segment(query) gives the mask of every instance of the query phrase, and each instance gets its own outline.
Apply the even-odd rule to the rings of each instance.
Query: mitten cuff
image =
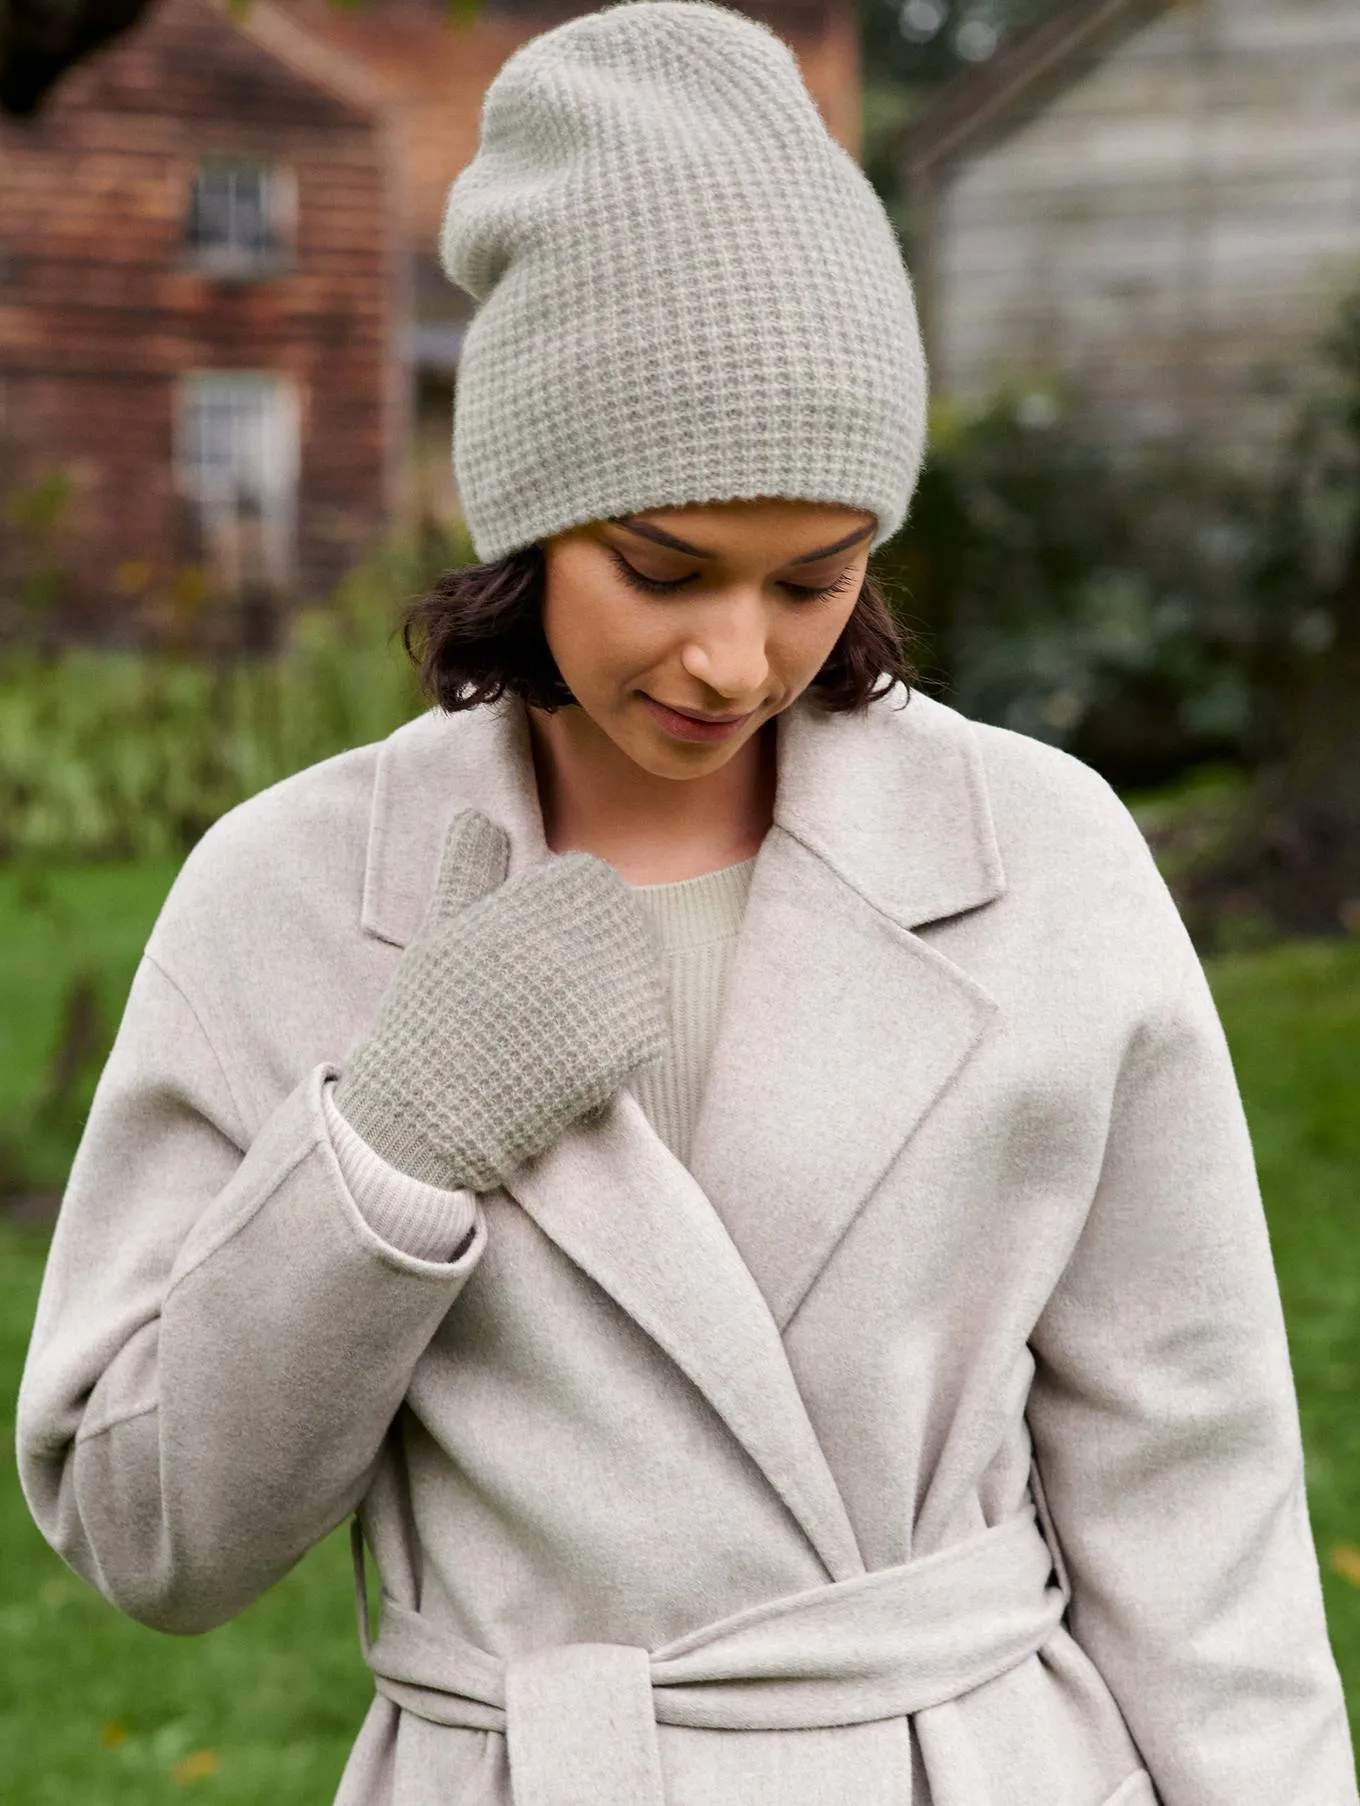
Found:
[[[416,1258],[434,1262],[450,1262],[459,1257],[475,1230],[476,1208],[472,1194],[465,1189],[451,1189],[415,1178],[391,1165],[375,1152],[342,1114],[334,1098],[334,1080],[323,1086],[323,1105],[331,1141],[344,1181],[362,1215],[376,1234],[391,1245]]]

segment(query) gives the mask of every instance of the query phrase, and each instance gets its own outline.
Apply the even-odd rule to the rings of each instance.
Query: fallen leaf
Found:
[[[171,1779],[176,1784],[185,1784],[210,1777],[216,1773],[220,1766],[220,1756],[215,1749],[200,1749],[180,1759],[171,1770]]]
[[[1333,1570],[1352,1584],[1360,1587],[1360,1546],[1352,1544],[1338,1544],[1332,1548],[1330,1560]]]

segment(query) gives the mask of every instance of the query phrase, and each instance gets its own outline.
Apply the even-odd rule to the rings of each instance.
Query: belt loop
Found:
[[[366,1580],[364,1541],[360,1516],[356,1510],[351,1523],[351,1542],[356,1584],[356,1601],[361,1649],[367,1662],[372,1646],[369,1617],[369,1604]]]
[[[666,1806],[648,1652],[641,1647],[603,1644],[569,1644],[539,1649],[511,1659],[505,1669],[505,1710],[509,1775],[514,1806]]]

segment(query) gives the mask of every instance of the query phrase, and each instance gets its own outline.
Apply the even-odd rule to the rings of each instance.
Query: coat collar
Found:
[[[778,1491],[834,1579],[862,1572],[855,1540],[784,1353],[783,1334],[807,1293],[918,1124],[982,1038],[996,1007],[985,989],[913,930],[996,900],[1005,887],[976,735],[962,716],[918,693],[904,707],[897,691],[858,714],[824,715],[804,698],[776,718],[777,783],[773,824],[758,854],[687,1168],[661,1143],[626,1086],[597,1122],[575,1125],[513,1177],[508,1190],[549,1237],[641,1325],[700,1389]],[[376,772],[362,910],[364,931],[404,947],[422,921],[448,821],[462,808],[478,807],[508,832],[511,875],[548,856],[525,713],[516,701],[449,717],[434,711],[402,727],[382,745]]]
[[[977,743],[965,718],[918,692],[904,708],[895,696],[872,704],[862,716],[823,715],[802,698],[776,718],[777,778],[773,828],[798,842],[839,881],[906,930],[988,903],[1006,888]],[[452,717],[434,709],[399,728],[380,746],[371,814],[362,910],[364,931],[397,946],[406,946],[418,927],[427,903],[445,830],[455,812],[476,806],[505,828],[511,844],[510,875],[548,856],[525,712],[510,699]]]

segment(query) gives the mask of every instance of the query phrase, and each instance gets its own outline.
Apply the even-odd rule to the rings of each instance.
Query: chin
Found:
[[[743,742],[745,738],[736,745],[725,745],[706,748],[696,745],[689,749],[675,749],[650,747],[627,750],[634,763],[656,776],[681,780],[712,772],[726,762]]]

